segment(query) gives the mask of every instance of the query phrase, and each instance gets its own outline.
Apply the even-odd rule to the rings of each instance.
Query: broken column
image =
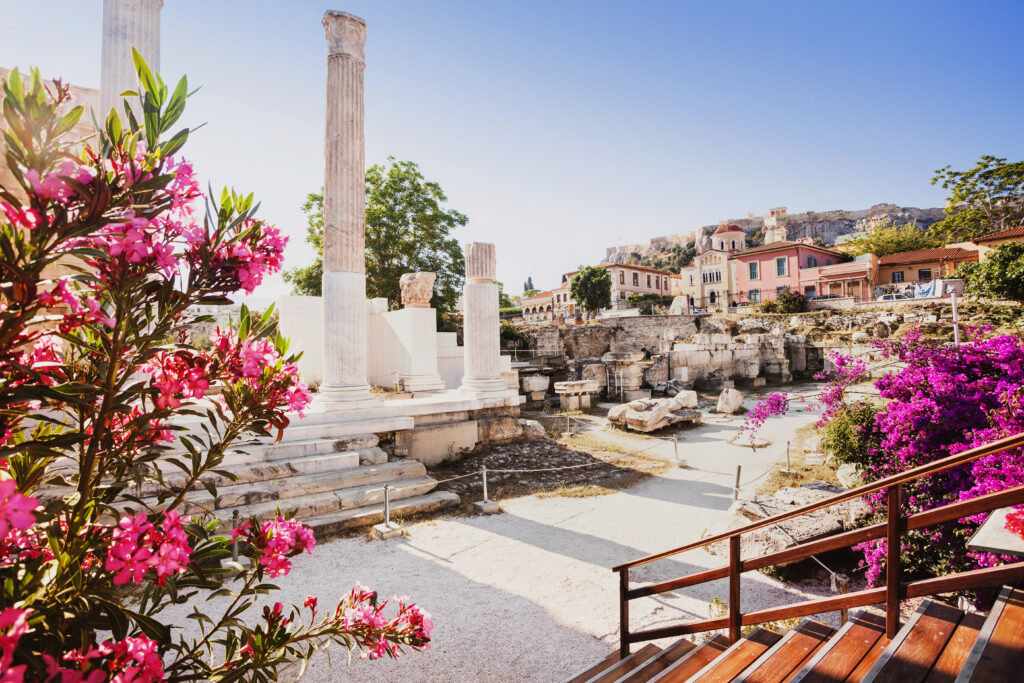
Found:
[[[323,217],[324,222],[323,255],[324,372],[320,393],[325,401],[354,403],[372,400],[367,379],[367,312],[365,270],[365,188],[363,80],[366,25],[362,19],[344,12],[329,10],[324,15],[323,20],[328,46]]]
[[[160,66],[160,16],[163,0],[104,0],[102,18],[101,72],[100,91],[100,110],[96,116],[102,125],[111,109],[116,107],[123,120],[124,113],[120,103],[122,91],[138,89],[138,81],[132,57],[132,47],[136,48],[145,60],[152,71],[157,72]]]
[[[499,290],[495,281],[496,275],[495,249],[493,244],[475,242],[466,245],[466,280],[464,288],[464,326],[465,372],[461,388],[473,392],[501,391],[507,388],[502,373],[500,354],[500,332],[498,302]]]
[[[436,311],[430,306],[436,274],[430,272],[404,273],[400,280],[402,309],[385,314],[399,341],[400,351],[398,380],[401,390],[415,392],[434,391],[444,389],[445,384],[438,372],[438,357]]]

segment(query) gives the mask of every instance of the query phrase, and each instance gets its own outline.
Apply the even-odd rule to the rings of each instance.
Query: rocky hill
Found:
[[[827,244],[834,244],[838,237],[863,230],[885,222],[906,223],[915,220],[918,227],[923,229],[942,219],[944,215],[942,208],[928,208],[902,207],[885,203],[875,205],[868,209],[852,211],[839,210],[778,215],[773,219],[787,228],[787,239],[792,240],[806,237],[819,238]],[[707,225],[691,231],[653,238],[642,243],[607,248],[605,260],[609,262],[624,263],[634,252],[646,260],[667,252],[675,245],[684,247],[692,241],[702,248],[708,245],[711,234],[717,229],[718,225]],[[765,224],[765,216],[754,216],[745,218],[728,220],[751,236],[762,231]]]

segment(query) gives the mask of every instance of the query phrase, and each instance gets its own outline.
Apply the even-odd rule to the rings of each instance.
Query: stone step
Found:
[[[243,464],[253,462],[296,458],[335,452],[357,451],[377,447],[379,440],[374,434],[362,434],[344,437],[304,438],[296,432],[300,427],[289,427],[285,432],[287,439],[275,444],[263,444],[243,447],[225,457],[225,464]]]
[[[380,523],[384,521],[384,505],[379,503],[303,520],[312,527],[318,539],[323,535],[340,532],[345,529]],[[455,506],[461,502],[457,494],[447,491],[432,491],[430,493],[397,500],[392,495],[391,514],[392,521],[418,514],[427,513]]]
[[[288,441],[315,439],[334,439],[350,438],[360,436],[370,436],[377,432],[391,431],[394,429],[387,419],[376,420],[370,419],[353,422],[319,422],[302,419],[294,422],[286,428],[285,434]]]
[[[181,514],[194,514],[205,510],[216,511],[266,503],[272,507],[276,503],[284,504],[284,500],[322,494],[334,495],[356,487],[375,486],[380,487],[394,479],[404,480],[426,476],[426,470],[422,463],[408,459],[373,465],[316,472],[261,481],[257,480],[218,487],[216,499],[204,488],[188,493],[181,509]],[[155,499],[147,502],[155,503]]]
[[[385,483],[391,484],[391,502],[423,495],[433,490],[437,483],[433,478],[426,476],[415,476],[401,479],[389,470],[378,482],[325,491],[229,507],[219,508],[216,513],[220,519],[229,525],[232,518],[232,512],[237,509],[242,520],[255,516],[259,520],[269,519],[278,514],[291,514],[309,524],[312,519],[367,506],[383,504]],[[384,468],[384,465],[372,467]]]
[[[219,488],[310,474],[355,468],[361,464],[361,453],[357,451],[332,452],[287,460],[264,461],[219,467],[217,473],[209,472],[202,476],[202,481],[209,481]],[[165,475],[164,482],[177,491],[186,484],[187,478],[185,474],[175,468],[174,472]],[[153,496],[159,486],[153,482],[147,482],[136,495]],[[204,488],[202,483],[195,483],[191,488],[197,491]],[[219,472],[231,473],[235,476],[234,480]]]

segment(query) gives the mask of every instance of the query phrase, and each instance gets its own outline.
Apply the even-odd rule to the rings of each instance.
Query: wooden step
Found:
[[[612,652],[606,657],[598,663],[584,670],[567,680],[566,683],[583,683],[594,676],[612,666],[620,659],[618,650]]]
[[[888,645],[864,678],[862,683],[886,683],[892,681],[903,683],[922,683],[927,676],[952,636],[964,614],[960,609],[926,598],[915,613],[900,630]]]
[[[866,661],[866,665],[857,681],[872,666],[888,642],[884,635],[885,631],[885,617],[866,611],[853,612],[849,621],[840,628],[832,638],[807,660],[798,673],[791,679],[793,683],[839,683],[847,680]],[[874,648],[879,641],[884,641],[881,646]]]
[[[956,683],[991,681],[1018,681],[1024,679],[1024,591],[1006,586],[1003,589],[985,621],[969,653],[962,669],[956,679]]]
[[[660,673],[650,679],[650,683],[682,683],[701,670],[710,662],[717,658],[728,649],[728,640],[724,635],[716,634],[687,653]]]
[[[687,654],[695,649],[697,645],[684,638],[663,649],[638,669],[628,673],[617,679],[615,683],[641,683],[649,681]]]
[[[809,658],[828,641],[835,631],[830,626],[810,619],[804,619],[798,626],[784,634],[780,640],[771,647],[734,679],[735,683],[782,683],[790,680]]]
[[[587,680],[587,683],[611,683],[637,670],[646,662],[658,654],[662,649],[651,643],[647,643],[635,652],[626,657],[619,660],[610,667]]]
[[[962,669],[984,623],[985,619],[981,614],[968,612],[964,615],[942,653],[926,679],[924,683],[953,683]]]
[[[709,663],[690,680],[694,683],[724,683],[731,681],[783,637],[779,634],[759,626],[739,640],[717,658]]]

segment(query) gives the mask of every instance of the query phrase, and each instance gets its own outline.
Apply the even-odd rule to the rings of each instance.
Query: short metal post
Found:
[[[735,482],[733,500],[736,501],[738,500],[740,487],[741,469],[742,465],[737,465]]]
[[[238,545],[238,536],[235,534],[232,544],[232,555],[234,563],[238,563],[239,558]],[[236,508],[232,513],[232,529],[238,529],[239,512]]]
[[[957,297],[955,289],[951,294],[952,313],[954,330],[954,341],[955,345],[960,345],[959,320],[958,316]]]
[[[384,524],[389,527],[391,526],[390,513],[390,491],[391,487],[390,484],[385,484],[384,489]]]
[[[790,441],[787,441],[786,448],[786,468],[787,472],[791,472],[790,455]]]
[[[483,499],[485,501],[489,500],[487,486],[487,469],[484,465],[481,470]]]
[[[849,577],[845,574],[834,574],[833,576],[836,584],[837,592],[842,595],[849,593]],[[849,615],[847,607],[840,610],[840,625],[845,624],[848,620]]]

